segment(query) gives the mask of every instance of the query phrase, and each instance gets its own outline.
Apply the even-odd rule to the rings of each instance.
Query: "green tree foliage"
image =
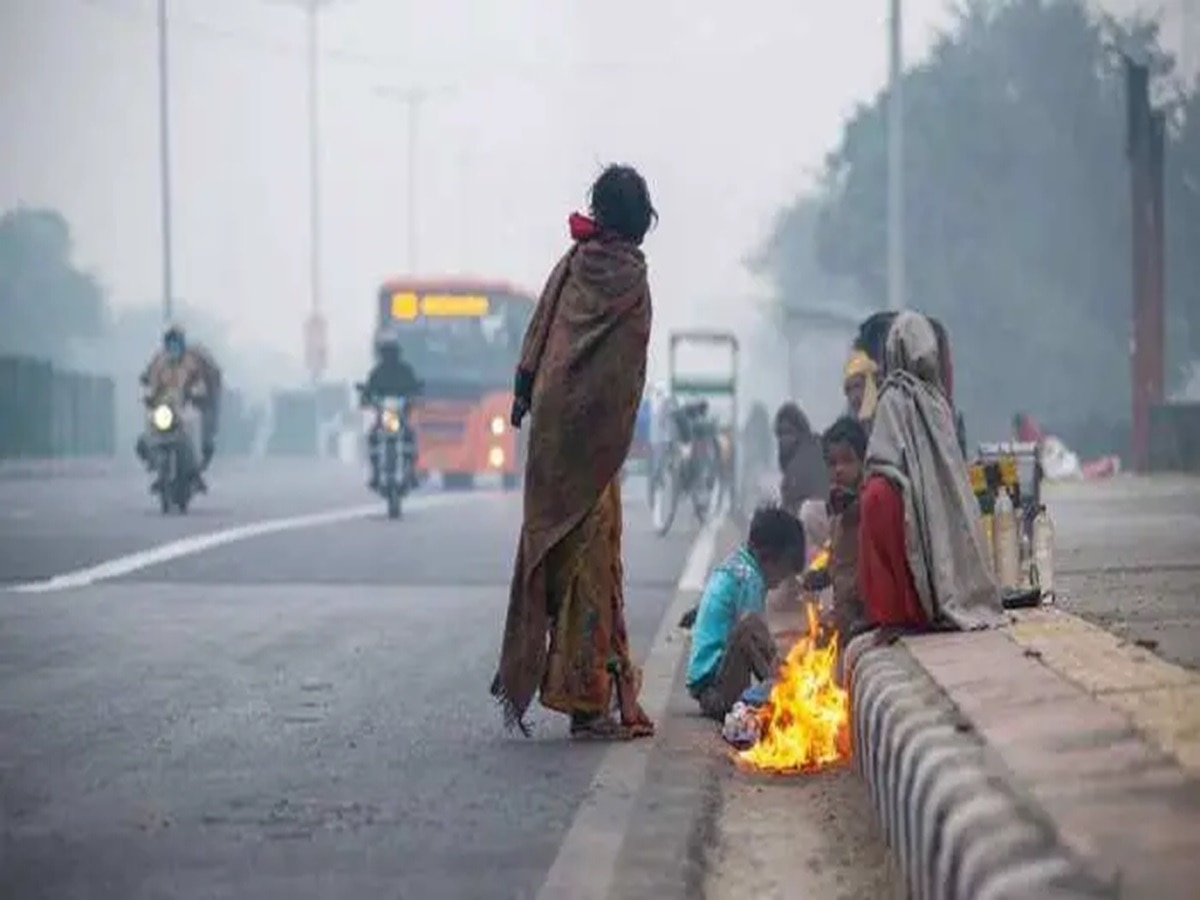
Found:
[[[96,337],[104,329],[106,308],[103,289],[92,275],[75,267],[72,261],[72,241],[69,227],[62,215],[54,210],[17,208],[0,216],[0,353],[19,354],[67,362],[73,340]]]
[[[927,61],[905,74],[906,290],[911,306],[943,319],[951,333],[956,357],[956,397],[983,434],[1005,429],[1013,411],[1026,408],[1062,429],[1097,418],[1119,423],[1129,410],[1129,326],[1131,303],[1130,197],[1123,64],[1113,48],[1113,24],[1092,19],[1080,0],[999,0],[964,4],[952,32],[941,37]],[[875,308],[886,303],[887,96],[883,94],[851,115],[838,146],[828,155],[820,190],[784,214],[766,254],[782,295],[794,270],[780,251],[784,235],[798,230],[817,208],[815,239],[819,261],[829,274],[851,278]],[[1197,203],[1200,119],[1194,94],[1176,116],[1168,153],[1170,323],[1178,359],[1200,356],[1200,253],[1200,207]],[[1171,64],[1158,49],[1156,28],[1143,24],[1122,34],[1126,46],[1137,44],[1164,70]]]

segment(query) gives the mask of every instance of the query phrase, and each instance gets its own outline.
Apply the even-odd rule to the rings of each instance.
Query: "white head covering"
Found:
[[[905,546],[917,593],[930,621],[971,629],[1000,625],[1004,620],[1000,594],[990,566],[979,508],[970,486],[966,464],[957,439],[954,416],[941,387],[936,331],[923,315],[905,311],[897,317],[889,333],[886,346],[887,377],[881,389],[867,453],[866,472],[886,477],[903,493],[905,508]]]

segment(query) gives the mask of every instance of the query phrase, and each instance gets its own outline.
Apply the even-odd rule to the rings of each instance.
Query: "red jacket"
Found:
[[[867,478],[860,496],[859,548],[858,569],[859,589],[867,621],[872,625],[911,628],[926,628],[929,622],[916,590],[906,552],[904,500],[900,490],[884,476],[872,475]]]

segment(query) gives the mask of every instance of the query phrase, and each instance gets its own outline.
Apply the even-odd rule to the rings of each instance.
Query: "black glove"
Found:
[[[510,414],[510,421],[513,428],[520,430],[524,417],[529,413],[529,405],[521,397],[515,397],[512,406]]]
[[[533,381],[533,373],[518,367],[514,383],[514,397],[510,417],[510,422],[515,429],[520,429],[523,419],[530,412]]]

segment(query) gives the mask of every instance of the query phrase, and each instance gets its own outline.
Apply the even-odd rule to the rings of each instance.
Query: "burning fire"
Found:
[[[807,604],[808,633],[789,652],[767,702],[758,712],[759,738],[751,748],[736,755],[741,766],[782,774],[813,771],[850,757],[849,694],[835,680],[839,639],[835,631],[822,646],[816,603]]]

